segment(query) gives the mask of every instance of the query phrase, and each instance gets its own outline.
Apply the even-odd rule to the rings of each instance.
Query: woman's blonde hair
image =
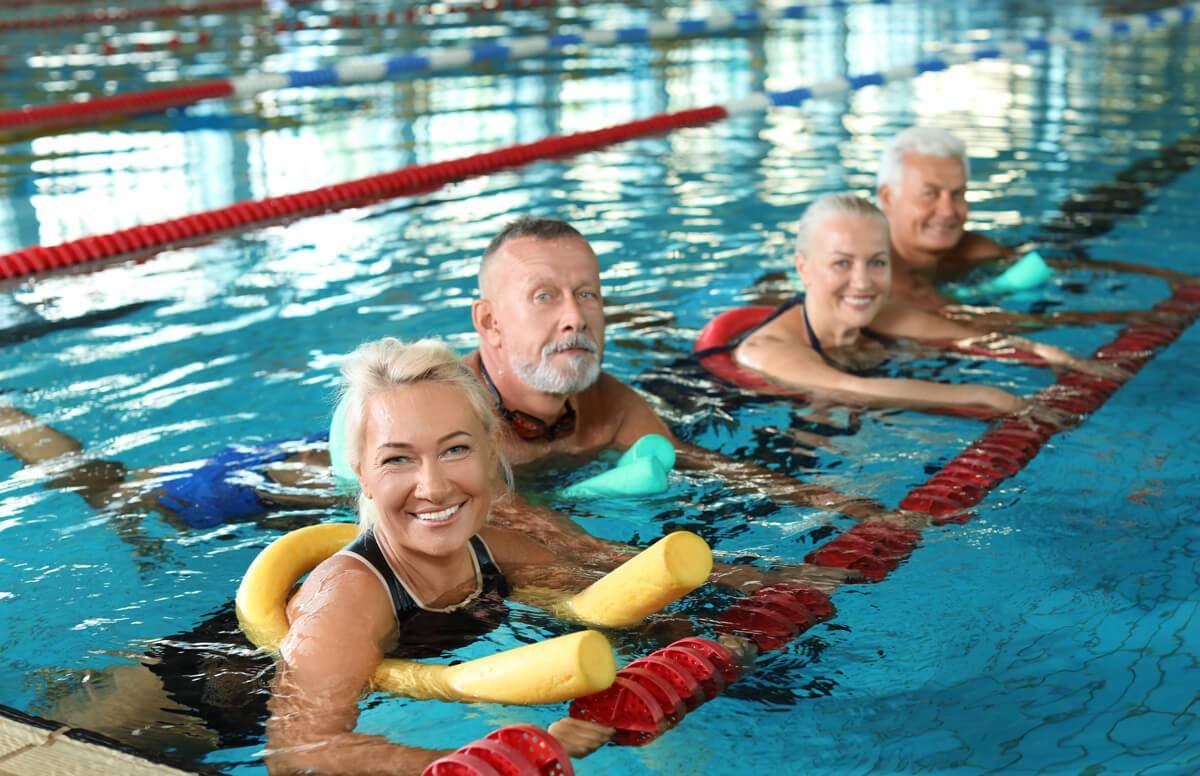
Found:
[[[878,223],[884,234],[888,234],[888,223],[885,215],[878,207],[868,200],[853,193],[826,193],[812,202],[806,209],[798,225],[795,245],[798,252],[807,255],[810,241],[818,226],[827,218],[840,215],[859,216],[874,220]]]
[[[344,361],[341,369],[342,379],[339,396],[345,407],[345,455],[350,468],[359,472],[365,440],[365,412],[367,403],[375,396],[393,389],[427,382],[461,388],[484,429],[497,463],[497,472],[509,488],[512,483],[511,470],[500,448],[500,428],[485,389],[474,374],[442,340],[429,338],[407,343],[388,337],[362,344]],[[366,531],[376,522],[378,515],[374,504],[360,492],[358,506],[360,531]]]

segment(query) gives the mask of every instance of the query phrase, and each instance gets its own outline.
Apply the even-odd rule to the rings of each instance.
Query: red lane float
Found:
[[[202,100],[233,96],[234,90],[232,82],[222,80],[203,82],[90,99],[85,102],[70,102],[36,106],[0,112],[0,131],[10,131],[33,127],[66,127],[103,119],[134,114],[162,112],[170,108],[189,105]]]
[[[708,639],[693,637],[680,640],[635,661],[617,672],[617,679],[611,687],[599,693],[575,699],[568,708],[570,716],[599,723],[615,729],[613,741],[619,745],[644,746],[678,723],[688,713],[720,693],[740,676],[740,668],[731,654],[722,645]],[[763,651],[779,649],[789,640],[818,622],[830,619],[835,610],[828,596],[815,588],[796,583],[782,583],[760,588],[731,606],[716,621],[717,630],[750,639]]]
[[[550,734],[533,725],[511,725],[489,733],[485,738],[467,744],[450,754],[433,762],[423,771],[422,776],[543,776],[573,776],[574,772],[570,758],[559,742]]]
[[[900,508],[929,513],[935,522],[964,521],[970,517],[965,511],[979,502],[993,487],[1022,469],[1059,429],[1045,424],[1010,418],[987,431],[922,485],[912,490],[900,503]],[[1093,358],[1118,364],[1135,373],[1161,349],[1175,340],[1200,314],[1200,284],[1178,287],[1172,296],[1154,306],[1156,310],[1174,313],[1182,317],[1177,325],[1154,324],[1128,326],[1112,342],[1097,349]],[[1099,409],[1122,384],[1115,381],[1069,371],[1037,394],[1035,401],[1071,413],[1064,427],[1076,426],[1084,416]]]
[[[172,245],[257,224],[270,223],[298,216],[326,212],[396,197],[429,192],[448,183],[539,160],[576,154],[636,138],[718,121],[728,116],[724,107],[714,106],[660,115],[592,131],[553,137],[444,162],[420,165],[295,194],[237,203],[223,208],[51,246],[36,246],[0,256],[0,279],[14,278],[133,253],[152,253]]]
[[[251,10],[265,10],[264,0],[214,0],[186,5],[181,4],[144,8],[114,8],[52,16],[18,19],[0,19],[0,32],[55,29],[76,26],[90,26],[106,24],[134,22],[157,19]]]

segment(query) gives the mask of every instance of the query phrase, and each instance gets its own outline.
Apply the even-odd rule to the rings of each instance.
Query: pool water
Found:
[[[298,437],[326,427],[339,356],[369,337],[443,335],[464,352],[476,344],[468,316],[479,254],[502,225],[521,212],[565,217],[588,236],[601,259],[609,316],[606,368],[646,392],[683,438],[893,505],[983,430],[979,422],[896,411],[819,410],[740,395],[680,365],[700,327],[716,313],[751,300],[756,279],[788,268],[791,236],[805,204],[824,191],[872,189],[877,156],[888,136],[917,121],[956,131],[972,149],[972,224],[1009,244],[1036,242],[1046,254],[1141,262],[1198,274],[1194,222],[1200,197],[1200,27],[1195,25],[1016,63],[982,62],[799,109],[779,109],[473,179],[424,195],[295,221],[123,263],[23,281],[0,290],[0,331],[116,310],[111,320],[2,341],[0,396],[83,441],[87,454],[141,467],[189,463],[236,443]],[[841,588],[836,618],[760,661],[756,671],[644,749],[607,747],[578,765],[582,773],[749,773],[1193,773],[1200,769],[1195,656],[1200,648],[1200,538],[1193,515],[1200,377],[1190,365],[1200,334],[1190,329],[1081,426],[1054,438],[1027,468],[992,492],[968,524],[928,530],[914,555],[882,583]],[[217,102],[102,127],[8,141],[0,160],[9,192],[0,211],[0,250],[63,240],[544,137],[913,61],[942,45],[1084,25],[1100,17],[1100,3],[979,5],[899,2],[821,8],[761,32],[596,49],[384,84],[277,92],[255,101]],[[252,556],[282,530],[347,511],[276,512],[262,521],[180,531],[155,514],[97,513],[72,494],[46,488],[55,466],[25,467],[0,454],[1,704],[34,710],[78,684],[78,671],[118,665],[226,605]],[[717,4],[584,4],[482,15],[444,14],[404,28],[275,33],[275,18],[307,18],[314,27],[350,5],[327,2],[317,7],[149,23],[113,34],[85,28],[3,40],[9,60],[0,88],[12,104],[271,68],[317,67],[351,55],[593,24],[627,24],[710,12]],[[639,503],[551,501],[601,537],[644,544],[678,527],[702,533],[723,561],[797,562],[848,520],[734,493],[710,477],[677,474],[668,493]],[[453,748],[506,723],[554,721],[565,707],[514,708],[418,702],[377,695],[366,698],[360,728],[411,745]],[[1159,279],[1078,269],[1059,274],[1041,294],[1008,302],[1015,310],[1145,309],[1170,293]],[[889,367],[900,373],[993,383],[1027,395],[1053,380],[1047,371],[925,353],[898,353]],[[512,622],[456,655],[465,659],[563,630],[543,612],[516,605]],[[203,759],[226,773],[264,774],[259,744],[211,750]],[[1116,324],[1041,332],[1036,337],[1086,353],[1114,338]],[[603,467],[598,461],[579,472],[549,471],[529,482],[540,493]],[[656,648],[647,633],[614,636],[624,661]],[[722,599],[706,592],[680,605],[704,626]],[[167,29],[209,33],[210,45],[162,47]],[[102,55],[105,40],[131,54]]]

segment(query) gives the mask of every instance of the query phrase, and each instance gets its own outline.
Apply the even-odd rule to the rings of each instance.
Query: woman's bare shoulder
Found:
[[[391,602],[386,588],[376,572],[361,560],[347,555],[335,554],[321,563],[311,572],[286,607],[290,623],[303,616],[345,607],[347,611],[354,610],[366,617],[384,619],[391,617]]]

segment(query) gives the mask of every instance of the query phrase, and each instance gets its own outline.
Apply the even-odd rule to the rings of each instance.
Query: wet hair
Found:
[[[846,192],[825,194],[813,201],[806,209],[797,227],[796,248],[799,253],[806,254],[809,246],[810,239],[820,224],[830,217],[840,215],[859,216],[877,220],[885,235],[889,232],[887,218],[878,207],[868,200],[855,194]]]
[[[512,474],[500,448],[500,427],[492,408],[490,397],[476,376],[443,341],[429,338],[408,343],[389,337],[361,344],[343,363],[340,398],[345,404],[345,431],[347,464],[357,471],[363,459],[366,427],[365,418],[367,403],[375,396],[394,389],[428,382],[446,386],[457,386],[462,389],[485,431],[498,462],[498,470],[509,487],[512,483]],[[360,492],[359,499],[359,531],[366,531],[376,522],[378,515],[374,504]]]
[[[885,185],[896,187],[900,184],[903,159],[906,154],[916,154],[942,158],[951,158],[959,160],[963,166],[964,174],[969,178],[970,172],[965,143],[947,130],[933,127],[914,127],[906,129],[894,136],[884,149],[877,174],[877,189]]]
[[[514,239],[529,237],[547,241],[563,239],[578,239],[586,245],[588,241],[581,233],[567,222],[557,219],[541,216],[523,215],[509,223],[491,240],[481,260],[478,274],[481,294],[486,269],[490,261],[507,242]]]

